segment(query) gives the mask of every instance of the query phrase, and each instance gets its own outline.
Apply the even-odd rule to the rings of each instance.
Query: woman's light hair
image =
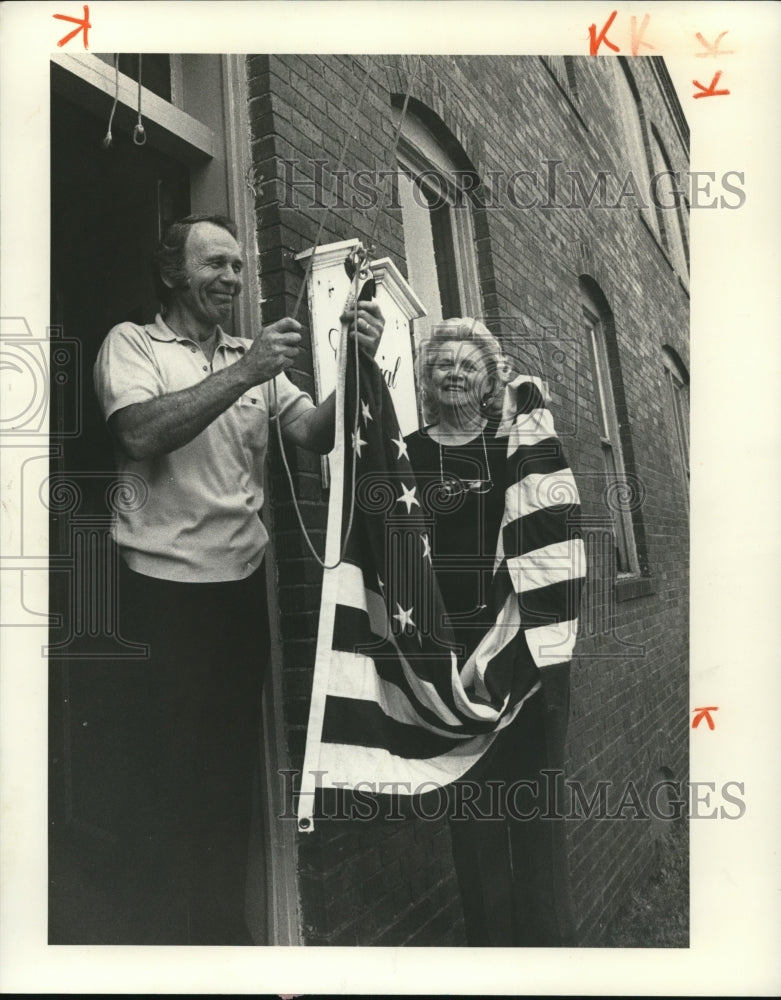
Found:
[[[439,418],[439,411],[435,394],[432,390],[432,371],[443,345],[455,342],[473,344],[478,348],[490,379],[490,390],[481,401],[486,413],[492,413],[500,410],[506,384],[509,379],[508,365],[498,340],[480,320],[467,317],[458,317],[442,321],[434,325],[421,343],[418,362],[418,367],[422,414],[425,424],[436,423]]]

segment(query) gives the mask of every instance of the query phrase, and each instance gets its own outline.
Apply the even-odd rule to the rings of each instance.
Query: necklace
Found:
[[[488,478],[484,480],[464,480],[451,474],[446,481],[444,474],[443,463],[443,449],[442,442],[438,441],[440,472],[440,478],[443,490],[450,496],[455,496],[465,492],[487,493],[493,486],[484,433],[482,428],[480,434],[484,456],[486,473]]]

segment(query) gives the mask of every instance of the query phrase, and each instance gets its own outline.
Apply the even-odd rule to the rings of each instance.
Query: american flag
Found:
[[[337,387],[337,427],[344,428],[330,457],[332,478],[324,575],[314,681],[298,815],[300,830],[312,829],[315,788],[356,788],[412,794],[462,779],[540,685],[540,670],[571,660],[585,565],[583,544],[577,533],[579,497],[545,402],[545,387],[539,379],[520,375],[507,388],[498,437],[506,437],[509,471],[488,602],[493,623],[468,659],[458,659],[431,563],[432,523],[411,467],[388,389],[374,361],[349,349]]]

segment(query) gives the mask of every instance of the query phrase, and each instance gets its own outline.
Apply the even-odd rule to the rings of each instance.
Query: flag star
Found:
[[[423,558],[427,558],[431,564],[431,552],[429,540],[428,535],[424,533],[420,536],[423,543]]]
[[[410,513],[413,504],[420,506],[419,501],[415,498],[416,486],[409,490],[403,482],[402,485],[402,495],[397,500],[397,502],[404,502],[407,506],[407,512]]]
[[[373,420],[368,404],[361,400],[362,417],[366,423]]]
[[[397,603],[398,614],[393,615],[394,619],[398,620],[402,629],[406,629],[408,627],[417,628],[411,616],[413,611],[413,607],[407,610],[404,610],[401,605]]]
[[[385,587],[384,583],[381,578],[377,574],[377,581],[380,588],[383,592]]]
[[[397,460],[403,457],[408,458],[407,446],[402,436],[399,430],[399,439],[392,439],[393,443],[395,444],[398,449],[399,453],[398,452]]]
[[[364,444],[365,446],[367,442],[361,439],[359,433],[352,433],[352,442],[353,450],[357,452],[359,459],[361,456],[361,449]]]

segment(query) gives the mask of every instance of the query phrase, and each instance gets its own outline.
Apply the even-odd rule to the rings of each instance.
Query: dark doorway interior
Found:
[[[112,449],[92,388],[92,369],[101,342],[111,327],[121,321],[149,322],[158,309],[148,260],[163,225],[189,212],[189,168],[162,155],[150,145],[134,146],[130,132],[116,130],[110,149],[102,146],[111,105],[107,97],[105,118],[96,117],[54,94],[51,109],[51,298],[52,334],[50,528],[50,598],[49,751],[49,943],[111,943],[119,932],[106,889],[122,802],[122,758],[110,726],[113,671],[141,653],[122,641],[115,614],[116,555],[109,538],[111,498],[116,496]]]
[[[52,98],[51,175],[52,231],[51,256],[52,322],[63,329],[65,338],[78,340],[81,347],[81,394],[83,423],[81,435],[64,439],[65,467],[72,472],[111,469],[111,451],[91,386],[92,365],[103,338],[114,324],[128,320],[141,323],[152,321],[158,308],[148,261],[164,224],[189,211],[189,173],[186,167],[165,157],[150,145],[134,146],[130,133],[115,130],[111,146],[105,150],[102,145],[107,123],[56,96]]]

